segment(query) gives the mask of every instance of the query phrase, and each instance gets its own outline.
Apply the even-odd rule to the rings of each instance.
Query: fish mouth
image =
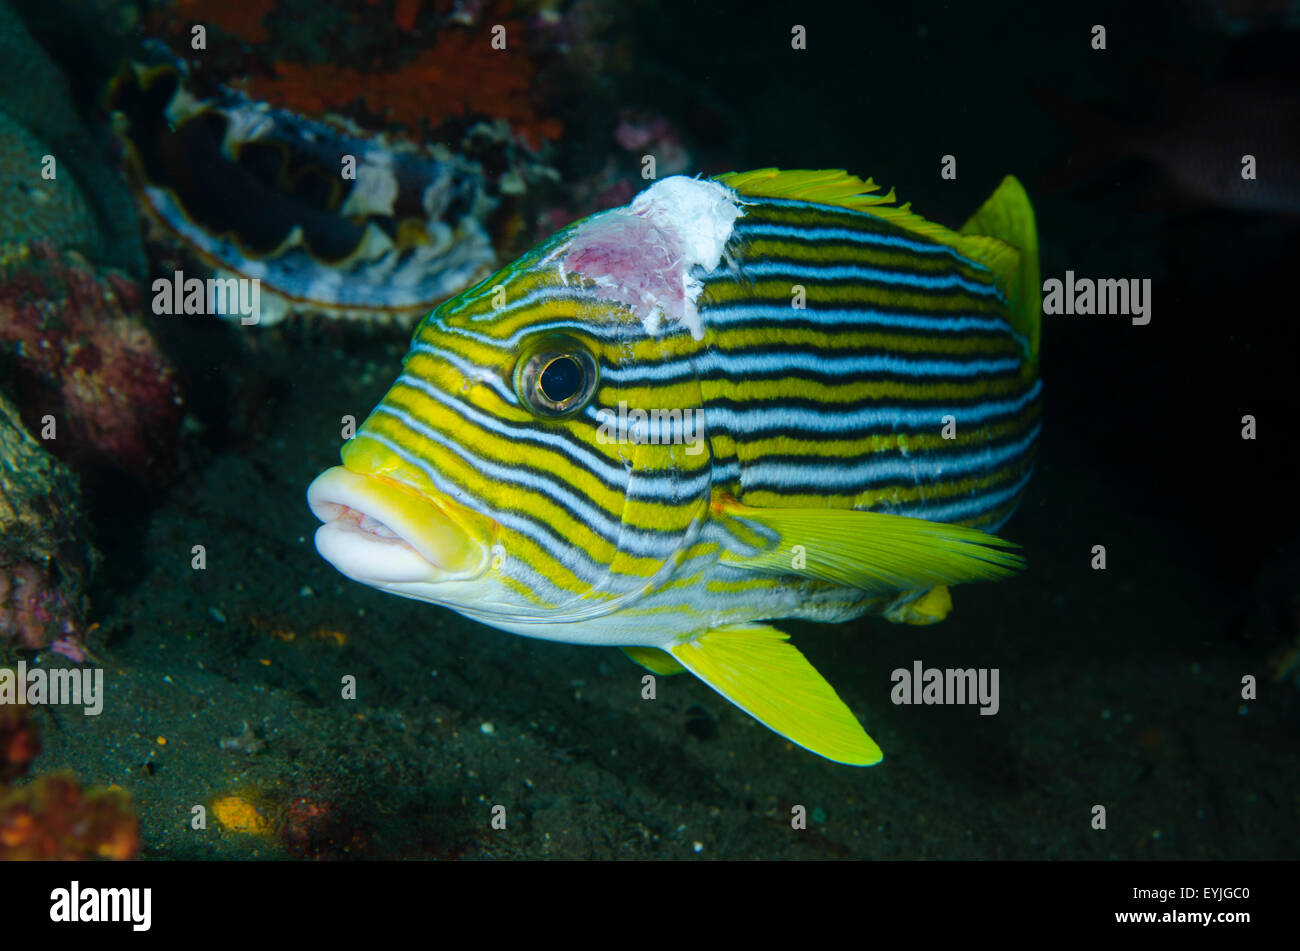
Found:
[[[317,552],[348,578],[377,587],[394,588],[474,578],[485,572],[490,556],[492,523],[447,498],[431,495],[383,475],[357,473],[340,465],[322,472],[307,489],[307,501],[312,511],[323,523],[315,533]]]

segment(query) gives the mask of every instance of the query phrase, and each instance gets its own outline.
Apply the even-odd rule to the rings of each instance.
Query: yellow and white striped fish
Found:
[[[1014,511],[1029,479],[1040,416],[1038,251],[1032,207],[1018,181],[1009,177],[959,232],[922,220],[871,183],[839,171],[762,170],[702,180],[676,176],[653,184],[628,205],[576,222],[483,282],[439,306],[418,326],[399,378],[342,451],[343,464],[320,475],[308,490],[319,552],[346,576],[397,595],[435,602],[504,631],[561,642],[618,646],[657,674],[687,670],[780,735],[830,760],[859,766],[877,763],[882,753],[832,688],[769,621],[787,617],[837,623],[871,611],[900,622],[929,623],[947,614],[951,584],[1006,577],[1023,562],[992,534]]]

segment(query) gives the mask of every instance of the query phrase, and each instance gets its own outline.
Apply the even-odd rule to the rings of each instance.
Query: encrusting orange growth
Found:
[[[273,64],[274,77],[250,79],[246,92],[251,96],[303,114],[315,116],[357,105],[385,120],[417,132],[435,128],[450,119],[479,115],[507,120],[513,129],[537,147],[543,139],[557,139],[564,129],[558,119],[539,117],[531,96],[535,66],[521,51],[492,49],[490,34],[448,29],[438,34],[433,48],[421,51],[410,62],[392,71],[365,72],[332,64],[281,62]]]
[[[453,7],[449,0],[367,0],[364,5],[341,5],[328,25],[314,28],[325,55],[317,62],[276,60],[277,32],[289,23],[299,28],[297,20],[288,16],[266,22],[279,0],[176,0],[167,21],[177,40],[188,45],[192,26],[200,24],[231,34],[253,49],[261,63],[246,82],[234,82],[251,97],[317,119],[332,111],[363,112],[367,116],[396,125],[418,137],[451,119],[479,116],[503,120],[535,150],[545,140],[558,139],[564,130],[561,121],[541,115],[535,86],[536,64],[529,55],[524,24],[515,18],[514,0],[496,0],[477,11],[472,22],[448,20]],[[331,39],[341,30],[370,37],[346,51],[352,63],[339,61],[343,53]],[[505,49],[493,48],[498,29],[504,29]],[[432,36],[433,48],[413,49],[414,43],[427,44]]]

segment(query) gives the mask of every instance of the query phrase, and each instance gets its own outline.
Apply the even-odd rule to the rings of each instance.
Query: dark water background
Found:
[[[39,769],[73,768],[88,782],[121,784],[136,800],[147,857],[984,858],[1295,858],[1298,837],[1297,677],[1270,682],[1268,659],[1300,635],[1294,606],[1300,545],[1294,506],[1297,330],[1293,267],[1300,247],[1300,216],[1234,210],[1172,188],[1169,167],[1133,154],[1152,135],[1184,158],[1198,146],[1162,126],[1175,107],[1151,94],[1153,72],[1172,65],[1191,75],[1183,102],[1205,97],[1205,118],[1243,154],[1270,136],[1295,144],[1300,33],[1269,21],[1234,36],[1205,3],[785,5],[632,5],[613,36],[636,66],[574,107],[556,164],[572,177],[589,172],[608,148],[612,109],[629,103],[675,120],[702,173],[764,166],[844,168],[893,187],[927,218],[957,226],[1008,172],[1024,180],[1037,208],[1044,277],[1152,278],[1152,323],[1136,327],[1123,317],[1045,317],[1042,343],[1045,413],[1038,468],[1023,507],[1001,534],[1024,545],[1031,569],[1013,582],[957,589],[951,618],[932,628],[897,627],[871,618],[840,627],[788,625],[798,645],[858,714],[887,757],[869,771],[837,766],[787,744],[690,678],[661,679],[658,701],[639,700],[640,672],[617,651],[532,642],[347,582],[315,554],[304,488],[337,458],[339,417],[366,414],[397,373],[405,336],[308,323],[262,333],[203,322],[167,333],[204,434],[189,441],[183,476],[163,492],[107,479],[90,489],[96,542],[108,557],[92,593],[95,616],[107,633],[108,705],[102,717],[50,716]],[[939,667],[998,667],[1002,711],[983,718],[971,707],[906,707],[889,703],[890,672],[918,660]],[[103,80],[75,26],[24,7],[34,27],[85,90]],[[235,794],[257,806],[271,831],[263,835],[189,829],[190,807]],[[1246,82],[1277,98],[1277,125],[1236,128],[1208,92]],[[1040,87],[1116,123],[1106,138],[1041,104]],[[339,701],[339,678],[357,676],[359,700]],[[809,50],[790,50],[791,23],[807,26]],[[806,832],[789,829],[792,805],[814,814]],[[194,543],[208,546],[208,571],[188,569]],[[509,830],[489,829],[491,805],[506,805]],[[1241,701],[1242,676],[1259,678],[1259,699]],[[1241,440],[1241,416],[1257,416],[1259,439]],[[957,156],[957,180],[940,180],[942,155]],[[1090,28],[1107,26],[1107,50],[1090,49]],[[1095,544],[1107,546],[1107,570],[1089,568]],[[1108,829],[1089,827],[1095,804],[1107,807]]]

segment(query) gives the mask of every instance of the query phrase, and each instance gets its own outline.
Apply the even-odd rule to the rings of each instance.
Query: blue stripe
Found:
[[[830,325],[850,325],[854,331],[874,326],[884,329],[933,331],[959,333],[969,331],[1006,332],[1010,329],[1007,321],[999,316],[980,316],[958,315],[928,316],[913,314],[891,313],[873,309],[837,309],[817,308],[797,309],[787,304],[755,304],[742,301],[713,304],[707,302],[707,283],[706,295],[702,296],[700,311],[707,325],[722,326],[752,322],[770,322],[774,323],[800,321]]]
[[[841,241],[865,246],[897,248],[922,254],[945,254],[954,260],[983,271],[989,271],[986,266],[961,254],[954,248],[932,241],[919,240],[878,232],[857,230],[844,228],[802,227],[760,222],[741,218],[736,224],[733,235],[742,239],[752,236],[768,237],[801,241]]]
[[[391,416],[422,438],[455,454],[484,478],[529,490],[564,508],[608,542],[628,553],[645,557],[663,557],[676,550],[676,532],[635,529],[622,522],[618,513],[610,514],[583,494],[550,474],[531,469],[500,464],[468,451],[464,445],[416,419],[403,410],[382,402],[375,412]],[[670,501],[682,501],[692,489],[702,496],[710,482],[707,468],[679,481]],[[380,434],[362,430],[368,438],[382,439]],[[657,498],[657,492],[652,488],[644,497]],[[636,472],[629,475],[629,482],[637,483]],[[466,494],[462,488],[453,496],[459,498]]]
[[[708,350],[696,357],[681,358],[648,366],[638,365],[605,368],[602,372],[601,382],[630,387],[653,382],[666,382],[719,370],[739,380],[756,373],[784,373],[803,371],[821,374],[864,375],[890,374],[918,378],[938,376],[970,379],[987,375],[1018,372],[1021,362],[1017,357],[983,360],[910,359],[891,355],[835,355],[804,351],[757,352],[751,351],[727,352]]]
[[[894,286],[914,287],[929,290],[949,290],[958,288],[975,295],[1003,299],[995,283],[973,282],[957,274],[934,276],[910,272],[885,270],[877,268],[838,265],[818,266],[795,262],[767,262],[743,263],[740,268],[743,275],[761,277],[783,277],[798,283],[821,281],[856,280]]]
[[[1009,486],[960,499],[931,504],[903,505],[898,506],[897,514],[939,522],[950,522],[969,521],[1002,507],[1023,492],[1029,481],[1033,470],[1032,465],[1024,476]],[[1006,519],[990,524],[988,530],[995,531]]]
[[[1037,379],[1030,389],[1015,399],[988,400],[972,405],[953,407],[934,406],[920,408],[903,404],[875,404],[865,407],[829,406],[823,410],[786,407],[772,401],[756,404],[752,409],[741,411],[715,406],[706,407],[707,432],[754,437],[766,433],[779,434],[794,430],[849,437],[867,435],[874,430],[902,427],[913,430],[933,428],[936,432],[942,426],[942,415],[951,414],[967,426],[978,425],[990,419],[1018,414],[1041,395],[1042,381]]]
[[[558,536],[550,526],[502,508],[492,507],[489,512],[492,518],[507,528],[527,537],[540,547],[549,551],[556,559],[585,583],[595,586],[607,584],[611,576],[608,566],[595,561],[570,539]],[[405,447],[380,433],[358,433],[357,438],[367,438],[376,441],[425,474],[437,491],[464,505],[465,491],[463,487],[447,479],[425,460]],[[657,550],[650,557],[665,557],[676,551],[676,535],[672,535],[672,547]],[[616,545],[622,539],[615,539]]]
[[[995,448],[983,445],[961,452],[951,449],[911,454],[899,450],[874,454],[847,464],[814,455],[801,464],[782,461],[757,461],[743,466],[741,480],[745,492],[788,489],[792,487],[813,486],[822,491],[832,491],[838,494],[859,491],[891,481],[913,486],[996,471],[1029,452],[1041,426],[1037,425],[1019,440]]]

